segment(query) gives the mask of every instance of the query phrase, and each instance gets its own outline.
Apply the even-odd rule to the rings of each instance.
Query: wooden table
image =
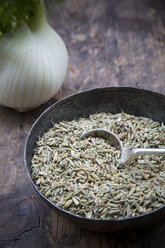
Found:
[[[52,14],[49,18],[49,22],[64,39],[68,49],[70,58],[68,73],[64,85],[58,94],[50,101],[39,108],[25,113],[18,113],[8,108],[0,107],[0,248],[62,248],[67,248],[71,247],[78,248],[148,248],[165,248],[165,219],[154,225],[143,229],[125,233],[114,234],[110,233],[99,233],[85,230],[67,221],[58,215],[40,199],[31,185],[26,173],[24,165],[23,156],[24,145],[26,136],[32,124],[41,113],[50,105],[63,97],[76,92],[95,87],[106,86],[127,86],[140,87],[159,92],[165,94],[165,7],[162,0],[145,0],[141,1],[133,0],[67,0],[63,2],[62,8],[57,6],[52,8]]]

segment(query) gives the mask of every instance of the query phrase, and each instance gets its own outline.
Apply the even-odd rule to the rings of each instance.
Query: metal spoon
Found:
[[[165,155],[165,149],[161,148],[151,148],[153,149],[147,148],[127,148],[123,147],[121,140],[112,132],[105,129],[92,129],[84,133],[80,136],[80,139],[86,138],[91,136],[94,137],[101,137],[108,140],[111,144],[113,146],[119,147],[120,151],[121,149],[121,154],[119,162],[116,166],[116,169],[119,165],[123,165],[128,162],[133,158],[144,155],[154,155],[156,156],[161,155]]]

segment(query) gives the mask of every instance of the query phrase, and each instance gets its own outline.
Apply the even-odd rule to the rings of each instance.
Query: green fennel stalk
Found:
[[[43,5],[45,4],[48,8],[48,4],[51,2],[57,3],[61,3],[61,0],[46,0],[48,1],[40,0],[7,0],[9,1],[4,0],[0,0],[0,30],[1,34],[4,33],[17,30],[19,27],[20,23],[24,22],[31,24],[33,20],[34,21],[36,15],[38,15],[39,5]]]

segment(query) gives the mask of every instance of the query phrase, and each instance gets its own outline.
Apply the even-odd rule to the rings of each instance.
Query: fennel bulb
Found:
[[[45,15],[44,2],[43,0],[38,1],[34,0],[30,0],[34,5],[32,6],[34,11],[28,18],[20,21],[17,25],[16,30],[7,32],[0,36],[0,104],[5,106],[10,107],[22,112],[35,108],[47,101],[55,95],[61,87],[67,72],[68,62],[68,55],[66,47],[59,35],[53,30],[47,22]]]

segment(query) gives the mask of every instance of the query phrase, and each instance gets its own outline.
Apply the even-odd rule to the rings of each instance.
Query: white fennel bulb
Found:
[[[68,55],[66,47],[63,41],[57,33],[50,26],[47,22],[45,15],[44,4],[42,1],[36,3],[35,13],[31,18],[26,21],[21,22],[21,24],[14,33],[2,35],[0,38],[0,104],[17,110],[23,112],[37,107],[49,100],[58,92],[64,81],[66,75],[68,64]]]

